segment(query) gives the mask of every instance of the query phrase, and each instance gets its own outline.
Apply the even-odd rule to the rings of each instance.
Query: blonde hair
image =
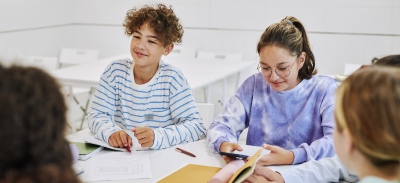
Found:
[[[346,128],[351,135],[355,146],[372,164],[378,167],[396,166],[400,172],[400,147],[399,143],[400,135],[400,69],[398,68],[383,66],[371,66],[360,70],[351,75],[339,86],[337,90],[335,114],[337,131],[341,132]]]

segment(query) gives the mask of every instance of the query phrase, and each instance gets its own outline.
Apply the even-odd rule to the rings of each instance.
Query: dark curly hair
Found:
[[[41,69],[30,67],[12,66],[7,68],[0,65],[0,137],[3,141],[0,145],[0,182],[42,183],[47,182],[57,183],[62,182],[79,182],[72,167],[72,156],[69,148],[69,144],[65,138],[65,132],[67,123],[66,116],[66,112],[67,108],[59,85],[55,79]]]
[[[299,56],[303,52],[307,53],[303,67],[299,70],[298,77],[301,79],[309,79],[318,72],[315,68],[315,58],[310,46],[306,32],[306,31],[302,23],[295,17],[287,16],[278,23],[273,24],[268,27],[263,33],[257,46],[257,52],[260,53],[261,48],[267,46],[272,45],[287,49],[293,56]]]
[[[125,34],[131,36],[134,32],[134,31],[139,29],[144,23],[149,22],[150,27],[152,27],[158,38],[162,42],[165,47],[171,44],[176,43],[182,43],[182,37],[184,32],[182,26],[179,22],[179,20],[176,16],[171,6],[169,8],[163,4],[157,4],[157,6],[153,7],[146,5],[139,9],[135,8],[131,9],[127,11],[125,19],[123,25],[125,28]]]

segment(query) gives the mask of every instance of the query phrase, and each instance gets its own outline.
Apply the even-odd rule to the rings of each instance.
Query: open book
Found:
[[[209,182],[214,175],[218,173],[222,169],[218,167],[205,166],[201,165],[189,164],[157,182],[159,183],[178,183],[182,182],[200,183]],[[235,172],[229,181],[231,183],[242,182],[254,172],[256,162],[260,157],[262,151],[261,147],[254,155],[250,157],[248,161],[240,168]]]
[[[238,182],[238,183],[242,182],[248,177],[253,174],[256,164],[260,157],[260,153],[262,152],[262,148],[261,148],[252,156],[251,156],[245,164],[245,165],[238,169],[231,178],[229,182],[230,183],[234,183]]]

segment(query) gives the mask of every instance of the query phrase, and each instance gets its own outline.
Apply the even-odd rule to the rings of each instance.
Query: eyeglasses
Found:
[[[287,77],[290,75],[290,71],[296,61],[292,64],[293,65],[284,68],[278,67],[275,69],[275,73],[280,77],[282,78]],[[272,74],[272,69],[269,67],[264,68],[259,65],[261,64],[258,64],[257,68],[258,72],[259,72],[265,76],[270,77]]]

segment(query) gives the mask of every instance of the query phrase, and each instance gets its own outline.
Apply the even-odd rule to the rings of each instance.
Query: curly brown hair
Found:
[[[164,47],[174,43],[182,43],[182,37],[184,32],[182,26],[179,22],[179,20],[176,16],[171,6],[169,8],[163,4],[157,4],[157,6],[153,7],[146,5],[139,9],[136,8],[136,7],[127,11],[125,19],[123,25],[125,28],[125,34],[131,36],[134,32],[134,31],[139,29],[143,24],[149,22],[150,27],[154,30],[159,40],[163,43]]]
[[[0,139],[4,140],[0,145],[0,182],[11,182],[38,183],[51,182],[55,183],[62,182],[79,182],[72,167],[72,156],[69,148],[69,144],[65,138],[65,132],[67,123],[66,116],[67,108],[59,85],[53,77],[38,68],[28,67],[14,66],[7,68],[0,65]]]

